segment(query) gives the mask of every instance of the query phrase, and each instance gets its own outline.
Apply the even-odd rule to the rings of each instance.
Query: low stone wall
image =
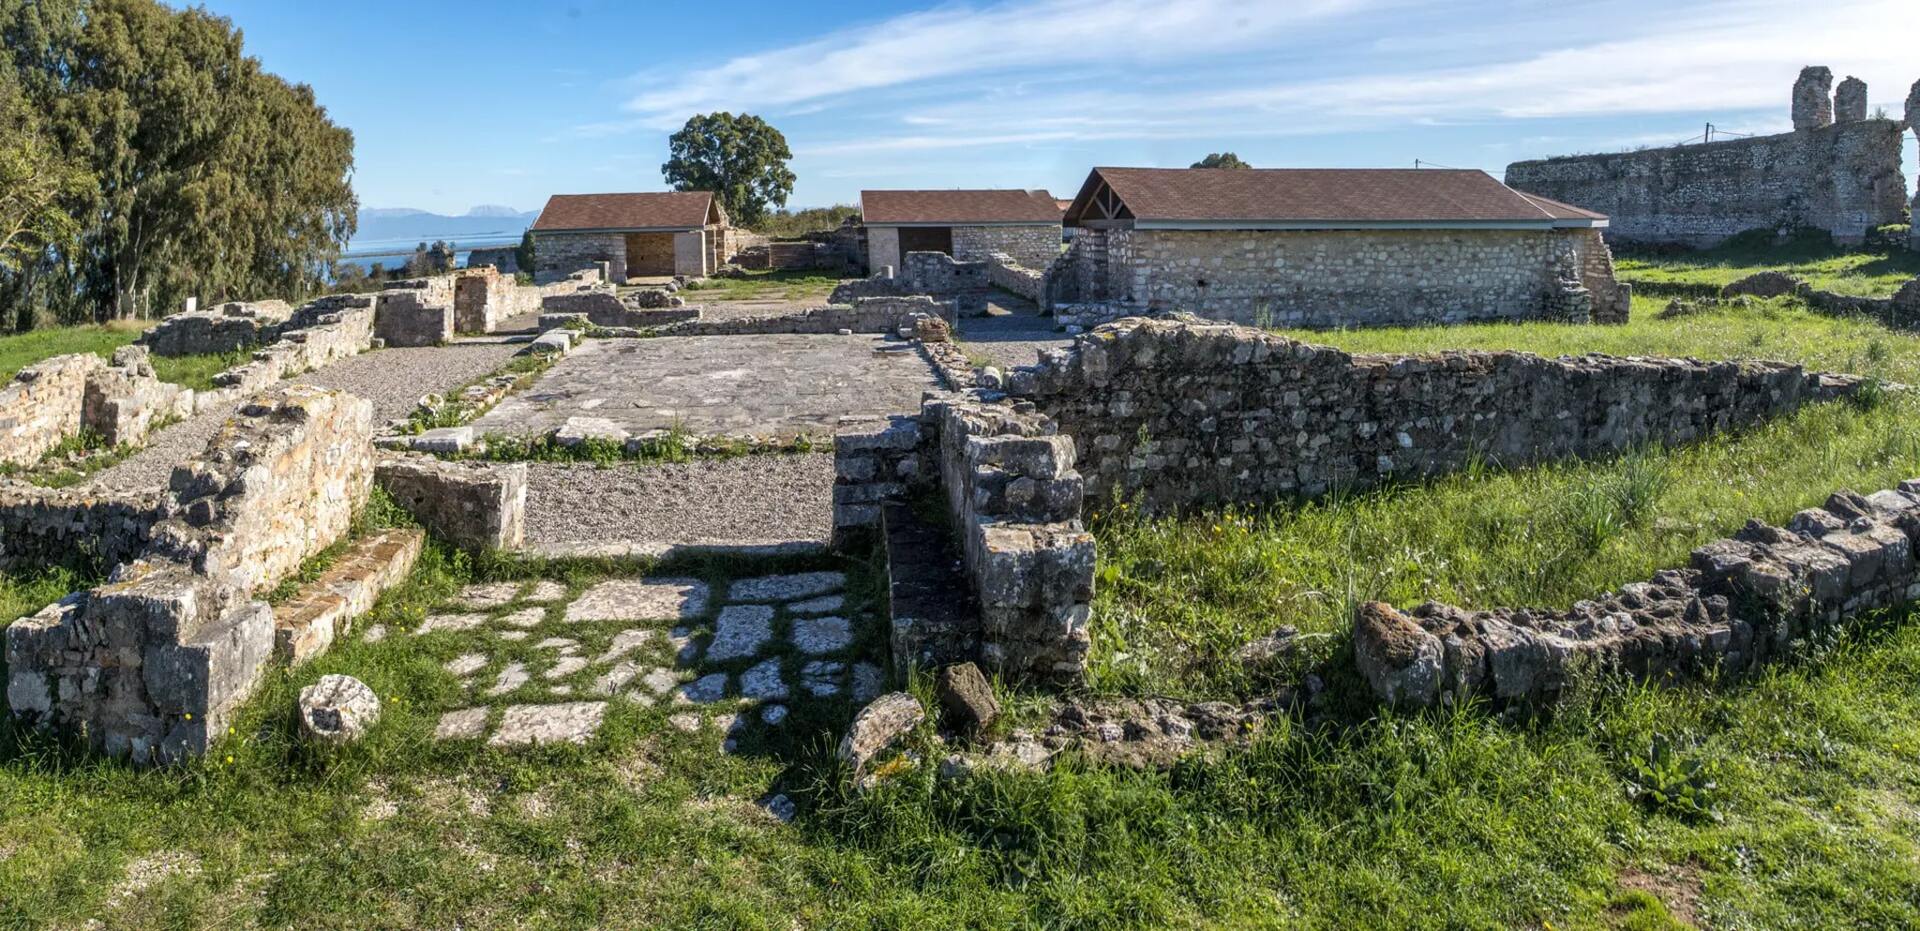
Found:
[[[1730,283],[1719,291],[1721,299],[1748,296],[1764,298],[1794,296],[1804,300],[1809,307],[1829,314],[1866,316],[1892,328],[1911,329],[1920,326],[1920,278],[1911,279],[1891,297],[1877,298],[1842,294],[1813,287],[1802,279],[1779,272],[1762,272]]]
[[[376,297],[374,317],[374,336],[390,347],[418,347],[443,345],[454,336],[454,283],[448,276],[428,279],[392,283]]]
[[[839,332],[894,334],[913,326],[917,319],[935,317],[951,321],[954,313],[953,304],[922,295],[902,297],[856,298],[851,306],[831,305],[811,309],[798,313],[716,320],[694,320],[658,327],[653,334],[671,336],[790,334],[831,334]]]
[[[27,570],[80,563],[105,572],[132,559],[146,548],[153,525],[160,519],[161,493],[158,489],[130,492],[84,486],[59,489],[0,479],[0,571]]]
[[[1582,676],[1623,675],[1653,683],[1710,672],[1733,677],[1752,672],[1763,662],[1804,649],[1811,636],[1861,613],[1900,606],[1920,596],[1920,567],[1915,566],[1916,539],[1920,539],[1920,479],[1864,497],[1842,491],[1821,507],[1800,512],[1782,529],[1754,521],[1736,535],[1694,550],[1687,569],[1671,570],[1563,611],[1503,608],[1476,612],[1428,602],[1405,615],[1385,604],[1365,603],[1356,612],[1354,640],[1356,666],[1380,702],[1419,707],[1483,697],[1499,705],[1550,703]]]
[[[424,455],[399,455],[381,457],[374,479],[428,530],[458,546],[477,552],[518,549],[524,538],[528,466],[524,462],[502,465],[471,462],[451,462]]]
[[[578,317],[597,327],[651,327],[699,319],[702,310],[696,306],[645,308],[620,298],[611,286],[598,285],[576,290],[548,294],[541,299],[541,329],[549,329],[566,317]]]
[[[195,395],[195,411],[205,411],[236,402],[275,385],[285,377],[321,368],[335,361],[366,351],[372,343],[375,312],[373,295],[333,295],[307,304],[294,314],[292,329],[284,330],[280,340],[254,353],[250,361],[213,376],[214,389]]]
[[[157,380],[144,347],[127,345],[116,350],[110,363],[88,353],[55,356],[20,370],[0,392],[0,462],[23,466],[33,465],[63,441],[88,430],[109,445],[141,443],[155,423],[188,415],[194,410],[194,391]]]
[[[1018,264],[1013,258],[1003,253],[993,253],[988,260],[988,282],[993,286],[1039,303],[1043,301],[1045,289],[1045,272]]]
[[[1009,375],[1008,392],[1031,401],[1074,440],[1092,495],[1132,497],[1151,508],[1308,496],[1451,472],[1478,460],[1508,468],[1555,460],[1613,454],[1647,443],[1685,443],[1790,412],[1805,403],[1839,397],[1859,386],[1860,378],[1815,374],[1791,364],[1586,356],[1551,359],[1515,352],[1449,352],[1425,355],[1357,355],[1295,341],[1260,330],[1183,318],[1131,319],[1103,327]]]
[[[230,302],[205,310],[173,314],[142,334],[137,341],[156,355],[169,357],[230,352],[273,341],[292,315],[292,308],[283,300],[269,300],[257,302]]]
[[[501,321],[529,309],[530,302],[523,300],[515,279],[509,274],[503,274],[491,264],[456,272],[452,281],[454,330],[463,333],[492,333]]]
[[[141,556],[116,570],[110,583],[70,597],[6,628],[7,700],[14,715],[36,725],[68,728],[97,749],[140,762],[161,762],[204,753],[225,731],[237,706],[256,686],[274,646],[274,612],[255,596],[287,576],[346,531],[352,514],[367,499],[372,473],[370,402],[341,393],[303,386],[286,386],[247,405],[212,438],[204,454],[177,467],[160,505],[163,518]]]
[[[845,282],[837,286],[828,298],[830,304],[851,304],[862,298],[929,295],[954,302],[956,313],[962,316],[973,316],[985,313],[985,296],[990,287],[988,261],[958,262],[942,252],[909,252],[905,259],[905,267],[897,272],[889,268],[878,269],[868,278]]]

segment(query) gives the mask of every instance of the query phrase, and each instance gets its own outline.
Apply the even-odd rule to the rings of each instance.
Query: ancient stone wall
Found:
[[[1616,242],[1671,243],[1707,248],[1746,230],[1809,227],[1828,231],[1842,243],[1859,243],[1873,226],[1904,222],[1906,194],[1902,163],[1902,128],[1896,121],[1871,119],[1832,124],[1830,105],[1825,124],[1784,134],[1628,152],[1563,157],[1514,163],[1507,168],[1505,182],[1512,187],[1609,215],[1608,237]]]
[[[418,281],[396,282],[377,295],[374,312],[374,336],[390,347],[421,347],[442,345],[454,336],[454,285],[449,277],[437,277]]]
[[[1106,236],[1104,287],[1097,269],[1076,275],[1099,298],[1154,312],[1177,311],[1241,323],[1295,327],[1377,326],[1498,320],[1560,319],[1551,299],[1559,292],[1562,268],[1580,268],[1581,230],[1529,231],[1487,230],[1257,231],[1113,230]],[[1080,256],[1092,261],[1092,251],[1079,251]]]
[[[457,546],[480,552],[517,549],[524,539],[528,467],[523,463],[500,465],[472,462],[449,462],[429,456],[382,456],[374,480],[428,529]]]
[[[1920,566],[1915,565],[1916,541],[1920,539],[1920,479],[1864,497],[1842,491],[1820,508],[1800,512],[1782,529],[1753,520],[1738,534],[1694,550],[1688,568],[1658,572],[1649,582],[1635,583],[1564,610],[1500,608],[1475,612],[1430,602],[1404,614],[1382,603],[1364,604],[1356,612],[1354,639],[1356,665],[1380,702],[1418,707],[1483,698],[1499,705],[1550,703],[1581,677],[1624,675],[1646,682],[1666,682],[1711,671],[1737,679],[1763,662],[1804,649],[1811,636],[1864,613],[1902,605],[1920,597]]]
[[[253,599],[342,535],[371,486],[371,404],[349,395],[305,386],[285,386],[248,404],[212,438],[204,454],[177,467],[159,507],[162,516],[141,556],[117,569],[109,583],[63,600],[6,628],[7,699],[13,714],[33,724],[66,728],[100,750],[142,762],[160,762],[202,753],[225,731],[238,704],[254,689],[274,646],[274,617],[267,604]]]
[[[129,492],[102,489],[91,486],[55,489],[12,480],[0,480],[0,570],[32,570],[51,566],[85,564],[105,571],[130,560],[145,548],[153,525],[159,520],[161,490],[152,489]]]
[[[375,312],[375,296],[363,295],[332,295],[309,303],[296,312],[278,341],[254,353],[250,361],[213,376],[214,389],[194,395],[195,411],[204,411],[236,402],[275,385],[285,377],[321,368],[335,361],[366,351],[372,343]]]
[[[651,327],[699,319],[701,311],[699,307],[640,308],[630,300],[622,299],[611,286],[597,285],[579,290],[548,294],[542,298],[540,308],[542,312],[540,328],[544,330],[559,324],[559,318],[567,316],[578,317],[595,326],[608,328]]]
[[[875,297],[857,298],[849,305],[834,304],[794,313],[712,320],[693,320],[665,325],[655,330],[655,335],[686,336],[780,334],[831,334],[839,332],[893,334],[910,327],[921,317],[935,317],[951,320],[954,310],[952,302],[943,302],[925,294],[901,297]]]
[[[953,258],[964,262],[988,260],[995,252],[1011,256],[1015,264],[1038,269],[1047,267],[1061,252],[1063,230],[1059,223],[1040,225],[986,226],[957,226],[952,228]]]
[[[904,264],[898,279],[908,292],[943,295],[982,290],[990,286],[987,259],[960,260],[941,252],[908,252],[904,258]]]
[[[494,247],[477,248],[470,251],[467,266],[470,269],[486,266],[495,268],[500,273],[511,276],[523,270],[519,268],[518,246]]]
[[[522,309],[523,302],[519,300],[517,283],[511,275],[504,275],[492,266],[465,269],[453,276],[453,310],[455,331],[465,333],[492,333],[501,321]]]
[[[1502,467],[1617,453],[1645,443],[1684,443],[1790,412],[1804,403],[1838,397],[1860,384],[1852,377],[1813,374],[1783,363],[1618,358],[1596,355],[1551,359],[1515,352],[1451,352],[1423,355],[1354,355],[1253,329],[1194,320],[1133,318],[1105,326],[1009,375],[1008,392],[1031,401],[1074,440],[1091,495],[1125,495],[1154,508],[1234,501],[1261,501],[1442,474],[1479,460]]]
[[[115,351],[111,364],[87,353],[55,356],[20,370],[0,392],[0,462],[22,466],[34,464],[63,441],[87,431],[108,445],[139,444],[155,424],[189,415],[194,409],[195,392],[157,379],[143,346],[124,346]]]
[[[1045,282],[1044,266],[1037,268],[1022,265],[1014,257],[1001,253],[993,253],[988,258],[988,277],[990,285],[1039,303],[1043,301]]]
[[[256,302],[232,302],[204,310],[174,314],[142,334],[136,342],[148,347],[155,355],[169,357],[230,352],[272,342],[292,316],[292,308],[284,301],[271,300]]]
[[[900,268],[901,260],[899,227],[863,227],[866,232],[866,263],[870,275],[878,275],[889,269],[896,270]]]
[[[535,233],[536,282],[543,284],[563,280],[578,271],[594,269],[600,262],[608,264],[607,281],[624,282],[628,276],[626,266],[627,262],[626,239],[622,234],[588,233]]]

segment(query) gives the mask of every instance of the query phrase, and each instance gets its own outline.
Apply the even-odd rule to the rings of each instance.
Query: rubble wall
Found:
[[[1838,492],[1821,507],[1800,512],[1781,529],[1753,520],[1737,535],[1695,549],[1686,568],[1659,572],[1653,578],[1562,610],[1511,608],[1471,611],[1431,602],[1404,614],[1383,603],[1363,604],[1356,612],[1354,635],[1356,665],[1378,701],[1416,707],[1483,698],[1500,705],[1549,703],[1584,676],[1622,675],[1653,683],[1713,672],[1735,678],[1755,670],[1761,663],[1800,651],[1813,635],[1869,611],[1896,607],[1920,597],[1920,567],[1915,564],[1915,542],[1920,539],[1920,479],[1866,496]]]
[[[1178,318],[1132,318],[1104,326],[1009,376],[1009,392],[1030,401],[1074,440],[1090,493],[1102,498],[1121,494],[1154,508],[1306,496],[1446,473],[1478,460],[1508,468],[1561,459],[1608,455],[1649,443],[1683,443],[1785,414],[1805,403],[1843,396],[1859,385],[1859,378],[1810,373],[1792,364],[1578,356],[1549,359],[1519,352],[1450,352],[1421,355],[1354,355],[1249,328]]]
[[[246,405],[210,441],[204,453],[176,468],[158,509],[162,517],[140,557],[116,569],[108,584],[70,597],[6,628],[7,698],[12,712],[29,723],[72,730],[97,749],[140,762],[163,762],[206,752],[257,683],[274,646],[274,613],[255,597],[296,570],[302,561],[339,539],[371,489],[371,403],[342,393],[304,386],[285,386]]]
[[[1561,157],[1508,165],[1504,181],[1511,187],[1609,215],[1608,237],[1617,242],[1685,245],[1705,249],[1746,230],[1806,227],[1827,230],[1842,243],[1860,243],[1871,227],[1905,222],[1906,191],[1902,167],[1902,125],[1895,120],[1873,119],[1813,127],[1783,134],[1628,152]]]
[[[1045,268],[1062,251],[1063,227],[1056,222],[1049,224],[982,226],[956,226],[952,228],[953,257],[961,262],[986,261],[996,253],[1009,256],[1015,264],[1031,268]]]
[[[90,486],[54,489],[11,480],[0,480],[0,570],[30,570],[83,563],[106,571],[132,559],[146,547],[153,526],[160,518],[161,494],[158,489],[128,492],[104,490]]]

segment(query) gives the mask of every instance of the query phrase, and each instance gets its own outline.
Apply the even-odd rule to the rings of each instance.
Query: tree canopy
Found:
[[[1253,167],[1242,160],[1234,152],[1221,152],[1219,153],[1211,153],[1201,160],[1192,164],[1191,168],[1247,169]]]
[[[713,191],[735,224],[750,227],[764,219],[771,206],[784,206],[796,180],[787,164],[793,155],[782,133],[755,115],[721,112],[694,116],[670,138],[670,158],[661,168],[667,182],[677,190]]]
[[[208,302],[260,296],[296,297],[320,288],[323,272],[355,229],[357,202],[351,187],[353,135],[330,120],[307,85],[290,85],[244,54],[241,35],[228,20],[196,7],[177,11],[152,0],[0,0],[0,32],[9,56],[2,60],[53,161],[79,181],[63,186],[56,200],[77,227],[69,238],[40,239],[18,264],[0,267],[0,300],[24,320],[35,307],[63,321],[162,314],[192,294]]]

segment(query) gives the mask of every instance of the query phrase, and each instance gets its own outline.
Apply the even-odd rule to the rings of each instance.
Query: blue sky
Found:
[[[1210,151],[1232,150],[1259,167],[1393,167],[1424,161],[1495,172],[1516,159],[1672,143],[1700,133],[1706,121],[1737,133],[1787,130],[1789,89],[1800,65],[1821,63],[1869,82],[1872,104],[1899,116],[1920,64],[1908,51],[1919,17],[1913,0],[1613,0],[1609,2],[1358,0],[1024,0],[927,4],[892,0],[665,2],[207,0],[207,7],[234,20],[269,71],[313,85],[320,101],[356,135],[356,186],[364,205],[459,213],[478,203],[537,209],[551,193],[661,189],[667,136],[691,114],[721,109],[759,113],[784,132],[796,153],[794,207],[854,202],[861,187],[1045,187],[1069,197],[1092,165],[1184,166]],[[1908,137],[1908,173],[1920,162]]]

